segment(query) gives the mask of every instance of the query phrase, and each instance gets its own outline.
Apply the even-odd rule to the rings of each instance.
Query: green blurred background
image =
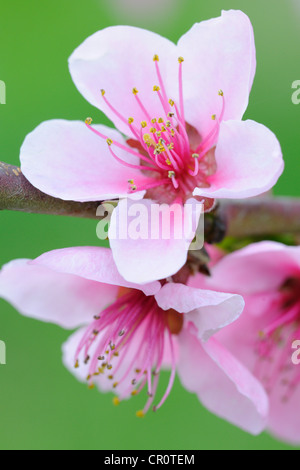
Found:
[[[7,88],[7,105],[0,105],[0,128],[1,160],[17,165],[20,146],[25,136],[42,121],[54,118],[82,119],[93,113],[95,120],[97,113],[77,92],[68,73],[67,60],[72,51],[88,36],[100,29],[114,24],[129,24],[151,29],[175,41],[196,22],[219,15],[222,9],[241,9],[249,15],[255,30],[258,61],[258,68],[247,116],[270,127],[280,139],[286,162],[286,170],[276,189],[276,194],[300,196],[298,176],[300,107],[291,103],[291,83],[300,78],[299,46],[300,42],[300,1],[248,0],[213,0],[165,0],[145,2],[140,0],[54,0],[43,2],[36,0],[14,0],[0,4],[0,79],[5,81]],[[290,449],[266,434],[256,438],[248,435],[208,413],[199,403],[196,397],[187,393],[178,381],[170,397],[160,412],[139,420],[134,415],[144,402],[136,398],[116,408],[112,406],[112,395],[101,395],[96,391],[90,391],[65,370],[61,362],[61,345],[70,334],[52,325],[44,324],[22,317],[1,300],[0,339],[5,341],[7,346],[7,366],[0,366],[0,449],[163,449]],[[96,245],[95,222],[17,213],[2,213],[0,265],[14,258],[33,258],[48,250],[69,246]],[[99,121],[105,122],[105,118],[99,114]]]

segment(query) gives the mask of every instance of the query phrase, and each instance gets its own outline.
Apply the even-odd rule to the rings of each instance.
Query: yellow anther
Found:
[[[113,399],[113,403],[115,406],[119,406],[120,404],[121,403],[119,398],[118,397],[114,397]]]
[[[212,116],[212,120],[216,120],[216,114],[213,114]]]
[[[166,127],[169,128],[171,126],[171,122],[170,121],[166,121]]]
[[[171,166],[172,163],[171,162],[168,158],[166,161],[166,164],[169,166]]]
[[[157,129],[153,127],[151,128],[150,129],[150,133],[151,133],[155,134],[157,131]]]
[[[173,118],[175,114],[170,112],[168,113],[168,117],[172,118],[172,116]]]
[[[91,117],[88,117],[87,119],[86,117],[85,124],[90,125],[92,124],[93,120]]]
[[[79,361],[77,360],[74,367],[76,368],[74,369],[78,369],[79,367]]]
[[[134,184],[134,180],[132,179],[127,181],[129,182],[128,183],[132,185]]]
[[[86,379],[88,382],[91,378],[91,375],[88,375]]]
[[[163,118],[159,118],[158,121],[158,123],[162,124],[164,121],[164,119]]]
[[[113,384],[113,388],[117,388],[118,384],[118,382],[116,382]]]
[[[87,387],[91,390],[95,388],[95,384],[93,383],[92,383]]]
[[[173,129],[172,128],[170,132],[173,137],[175,136],[175,130]]]
[[[110,364],[108,364],[107,367],[108,370],[111,370],[112,369],[112,365]]]
[[[218,93],[220,95],[218,96],[223,96],[224,94],[222,90],[220,89]]]
[[[113,143],[112,139],[108,138],[106,141],[109,146],[111,146]]]
[[[162,132],[161,131],[157,131],[157,136],[160,137],[161,137]]]
[[[195,153],[192,155],[192,158],[197,159],[199,158],[199,154]]]
[[[136,416],[139,418],[143,418],[145,415],[143,411],[141,410],[140,410],[136,412]]]
[[[160,87],[156,85],[153,87],[153,91],[155,92],[159,92],[160,91]]]
[[[168,146],[169,151],[170,150],[173,150],[174,148],[174,143],[170,143]]]
[[[144,142],[148,142],[151,138],[152,137],[148,134],[144,134],[143,137]]]
[[[105,94],[106,93],[104,89],[101,89],[101,95],[104,96]]]
[[[134,184],[131,188],[132,191],[137,191],[137,186],[135,185]]]
[[[109,375],[108,378],[109,380],[113,380],[114,376],[113,378],[113,375]]]
[[[169,171],[168,173],[168,177],[171,179],[176,176],[175,172],[173,171]]]
[[[153,61],[159,61],[159,57],[156,53],[153,58]]]
[[[166,129],[163,125],[161,128],[161,132],[166,132]]]
[[[154,117],[151,121],[154,125],[157,121],[156,117],[155,119]]]
[[[136,391],[138,390],[133,390],[131,393],[132,396],[136,396],[138,392]]]
[[[134,119],[131,117],[128,118],[128,123],[131,124],[134,122]]]
[[[141,124],[142,128],[146,128],[147,126],[147,122],[146,121],[142,121]]]
[[[172,106],[172,108],[175,104],[175,103],[171,98],[169,101],[170,106]]]
[[[184,62],[184,58],[180,56],[178,59],[179,64],[180,63],[183,63]]]
[[[119,352],[114,352],[114,356],[117,357],[119,357]]]
[[[139,93],[137,89],[138,88],[133,88],[132,91],[133,94],[136,95]]]

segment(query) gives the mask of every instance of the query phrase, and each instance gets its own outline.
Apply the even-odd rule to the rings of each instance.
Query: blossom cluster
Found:
[[[193,215],[200,204],[204,213],[212,211],[220,199],[244,199],[263,195],[275,185],[284,168],[281,147],[275,135],[263,125],[252,120],[243,120],[256,70],[256,56],[253,30],[249,19],[242,11],[223,11],[221,17],[195,24],[176,44],[154,33],[129,26],[110,27],[94,34],[75,50],[69,60],[70,73],[77,88],[84,97],[111,120],[115,128],[97,124],[89,117],[83,122],[55,120],[42,123],[25,139],[20,155],[22,172],[35,187],[47,194],[65,200],[114,202],[108,233],[110,247],[74,247],[48,252],[33,260],[24,259],[11,261],[0,271],[0,296],[10,302],[24,315],[75,331],[63,346],[63,363],[76,377],[90,387],[113,392],[115,404],[141,393],[145,393],[145,405],[136,415],[143,418],[149,410],[157,411],[163,406],[172,390],[176,373],[186,389],[197,395],[201,403],[218,416],[255,435],[266,429],[281,439],[295,443],[300,443],[300,422],[295,411],[300,390],[300,371],[291,361],[291,344],[300,337],[300,249],[269,241],[252,244],[230,254],[206,243],[201,251],[209,254],[210,262],[196,266],[192,261],[200,253],[191,251],[191,244],[196,237],[200,213],[182,237],[165,237],[160,229],[151,237],[126,237],[119,231],[118,222],[133,216],[136,203],[150,216],[153,205],[162,206],[161,223],[171,222],[170,233],[176,233],[186,222],[187,215],[171,218],[166,208],[191,206]],[[162,370],[169,370],[169,382],[162,394],[158,385]]]

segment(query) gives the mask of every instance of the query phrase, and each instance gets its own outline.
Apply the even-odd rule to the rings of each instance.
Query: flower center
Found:
[[[256,365],[256,375],[263,381],[267,391],[271,394],[275,386],[279,384],[282,388],[282,402],[288,402],[300,382],[300,370],[292,364],[291,355],[293,341],[300,339],[300,277],[292,277],[287,279],[280,289],[278,298],[272,306],[272,320],[264,330],[259,333],[260,340],[256,344],[256,351],[260,359]],[[277,313],[274,319],[273,311]]]
[[[212,118],[215,124],[207,136],[201,139],[198,134],[198,143],[193,142],[189,137],[190,126],[185,121],[183,89],[183,67],[184,59],[179,57],[179,72],[178,76],[179,86],[179,102],[177,103],[167,95],[159,66],[159,58],[157,54],[153,58],[155,66],[158,84],[153,86],[153,91],[157,96],[157,100],[159,111],[156,116],[151,116],[144,105],[137,89],[133,88],[132,92],[136,101],[144,116],[144,120],[137,125],[132,117],[126,118],[120,114],[117,110],[109,101],[106,96],[105,90],[101,90],[102,97],[109,109],[123,122],[129,127],[136,140],[132,146],[135,150],[109,138],[92,127],[92,118],[87,118],[85,122],[88,128],[100,137],[106,140],[111,156],[122,165],[136,170],[140,170],[149,177],[149,182],[142,186],[137,186],[134,179],[129,180],[129,193],[140,191],[147,191],[149,197],[154,198],[162,202],[172,202],[176,200],[184,202],[193,192],[196,187],[209,187],[208,177],[215,171],[215,162],[209,152],[217,142],[220,125],[223,119],[225,110],[225,101],[223,91],[218,92],[222,102],[221,110],[219,115],[215,114]],[[129,163],[123,160],[117,155],[118,149],[124,150],[129,154],[138,158],[140,163],[139,165]],[[166,196],[171,190],[171,196]]]
[[[183,325],[183,316],[172,310],[166,312],[159,308],[154,297],[148,297],[138,291],[127,289],[120,289],[120,296],[116,302],[101,312],[87,328],[76,350],[75,368],[79,367],[82,360],[88,367],[88,374],[87,379],[90,388],[94,388],[94,382],[105,380],[111,382],[110,388],[118,391],[119,398],[114,399],[114,404],[119,404],[122,399],[139,394],[143,389],[147,387],[148,399],[143,410],[138,412],[137,416],[141,417],[145,415],[152,405],[154,411],[158,410],[166,400],[172,388],[176,374],[174,335],[179,334]],[[153,404],[166,351],[171,358],[171,372],[168,386],[161,401],[154,407]]]

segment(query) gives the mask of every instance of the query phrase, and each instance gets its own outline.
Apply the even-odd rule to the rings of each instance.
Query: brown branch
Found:
[[[93,202],[81,203],[70,201],[66,201],[49,196],[43,193],[30,184],[21,172],[20,168],[0,162],[0,210],[6,210],[19,211],[32,213],[58,215],[78,217],[89,218],[96,218],[96,210],[101,202]]]
[[[226,235],[238,238],[257,236],[258,237],[262,236],[266,238],[269,236],[289,234],[300,236],[300,199],[284,197],[267,197],[265,198],[256,198],[247,200],[233,201],[228,200],[222,202],[220,209],[220,215],[226,224]]]
[[[293,234],[300,235],[300,199],[266,197],[268,198],[257,198],[239,201],[222,201],[217,211],[213,214],[207,214],[205,222],[205,239],[211,243],[221,241],[224,236],[230,236],[238,238],[257,236],[267,237],[274,235]],[[17,167],[0,162],[0,210],[8,210],[44,214],[60,215],[96,219],[100,220],[96,215],[97,208],[101,202],[93,202],[81,203],[53,198],[41,192],[30,184]]]

